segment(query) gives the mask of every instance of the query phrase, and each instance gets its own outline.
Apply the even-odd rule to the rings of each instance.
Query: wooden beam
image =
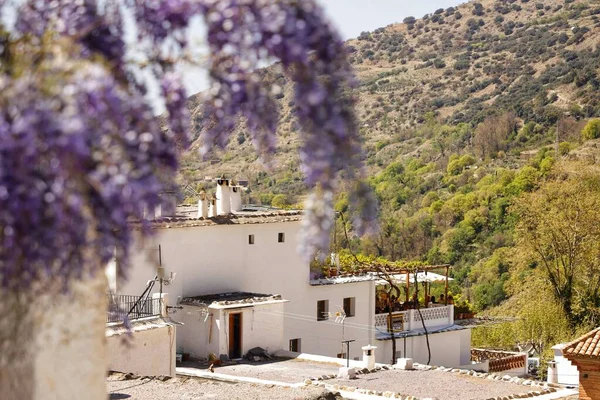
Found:
[[[445,279],[445,305],[448,305],[448,282],[449,266],[446,266]]]
[[[410,290],[410,276],[409,272],[406,272],[406,302],[408,302],[410,298],[409,292]]]

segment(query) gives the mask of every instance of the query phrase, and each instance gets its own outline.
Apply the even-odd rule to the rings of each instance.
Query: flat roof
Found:
[[[136,332],[161,328],[163,327],[177,325],[168,318],[164,318],[160,316],[152,316],[150,317],[130,320],[130,325],[126,327],[123,321],[108,323],[107,322],[105,330],[105,336],[109,337]]]
[[[185,228],[190,227],[198,227],[226,225],[260,224],[267,223],[290,222],[301,221],[303,217],[303,212],[298,210],[292,210],[290,211],[282,210],[266,212],[239,212],[216,216],[216,217],[201,218],[194,217],[192,212],[188,213],[178,214],[172,217],[165,217],[147,221],[153,229]],[[131,221],[130,225],[142,227],[142,221]]]
[[[224,293],[220,293],[203,295],[183,298],[180,304],[184,305],[201,307],[204,306],[212,308],[217,308],[221,309],[226,308],[231,308],[248,307],[259,304],[272,304],[276,303],[287,302],[287,300],[282,299],[281,295],[275,294],[266,294],[247,292],[228,292]]]
[[[445,281],[447,276],[431,272],[417,272],[417,282],[421,283],[424,282],[432,282]],[[390,276],[395,282],[402,283],[406,283],[406,274],[390,274]],[[379,279],[377,282],[378,285],[385,285],[389,283],[384,279]],[[409,283],[414,283],[414,273],[410,273]],[[453,278],[447,277],[448,281],[454,280]]]
[[[373,281],[379,278],[369,273],[365,274],[353,275],[343,275],[331,277],[326,277],[315,279],[311,279],[309,283],[313,286],[342,284]]]
[[[402,370],[390,365],[377,364],[376,370],[366,373],[361,366],[357,368],[361,373],[353,380],[336,378],[340,367],[345,364],[345,360],[307,354],[297,354],[297,358],[278,358],[276,353],[274,359],[257,362],[242,361],[241,363],[229,364],[214,367],[214,373],[206,371],[207,365],[202,364],[195,367],[177,368],[178,374],[208,378],[228,379],[233,382],[252,382],[256,384],[279,387],[281,392],[285,392],[281,386],[289,388],[321,386],[328,390],[337,391],[345,398],[360,398],[349,395],[354,394],[378,396],[384,398],[415,396],[417,398],[442,398],[446,400],[481,399],[514,396],[534,398],[547,393],[544,382],[535,382],[522,379],[512,382],[502,379],[502,375],[482,373],[452,368],[427,366],[415,363],[415,370]],[[363,364],[351,360],[351,364]],[[304,386],[308,380],[312,384]]]
[[[363,272],[355,274],[344,274],[336,276],[319,278],[310,280],[310,285],[314,286],[353,283],[369,281],[376,281],[376,285],[386,285],[389,283],[384,279],[380,278],[379,273],[370,271],[368,272]],[[427,282],[445,281],[446,277],[442,275],[431,272],[417,272],[417,279],[418,283]],[[395,282],[404,283],[406,282],[406,274],[404,273],[400,274],[395,273],[389,275]],[[409,282],[414,284],[414,274],[411,273]],[[449,282],[454,279],[449,277],[448,277]]]

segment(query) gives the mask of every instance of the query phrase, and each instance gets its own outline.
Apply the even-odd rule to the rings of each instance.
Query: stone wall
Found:
[[[132,332],[128,332],[124,327],[107,328],[107,348],[109,357],[108,370],[139,375],[156,376],[175,376],[176,332],[175,326],[159,317],[145,319],[143,324],[138,320],[132,322]]]
[[[489,372],[498,372],[503,371],[523,369],[526,374],[527,360],[527,355],[523,353],[518,353],[481,349],[471,349],[471,361],[482,362],[489,359]]]

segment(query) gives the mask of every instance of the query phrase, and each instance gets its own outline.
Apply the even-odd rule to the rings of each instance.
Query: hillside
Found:
[[[359,112],[370,174],[375,174],[390,162],[416,156],[423,161],[446,161],[450,153],[469,146],[477,147],[471,131],[490,114],[505,110],[514,112],[515,126],[531,122],[539,125],[536,132],[519,136],[503,150],[512,155],[552,142],[546,131],[567,113],[571,116],[560,133],[562,141],[579,132],[578,120],[600,115],[600,79],[597,74],[600,63],[600,0],[497,1],[487,0],[433,11],[420,19],[406,18],[404,22],[362,34],[348,43],[354,65],[361,83],[358,89]],[[209,161],[201,161],[194,150],[183,160],[182,182],[194,185],[208,175],[228,174],[248,178],[256,196],[249,200],[268,202],[272,198],[269,193],[286,194],[290,203],[298,201],[304,192],[296,151],[298,139],[294,132],[292,93],[280,68],[273,66],[264,71],[265,79],[282,85],[286,88],[279,96],[281,111],[278,152],[275,158],[277,168],[267,173],[262,170],[242,123],[235,131],[227,151],[215,154]],[[456,137],[433,137],[432,124],[444,124],[456,127],[463,123],[469,127]],[[197,132],[203,128],[198,94],[190,98],[193,129]],[[481,146],[470,151],[482,158],[491,155]]]
[[[527,273],[539,274],[534,257],[517,259],[514,254],[520,254],[518,228],[520,217],[513,209],[526,196],[538,192],[558,176],[567,175],[576,183],[577,174],[600,160],[600,114],[600,0],[486,1],[465,3],[455,8],[436,10],[420,19],[406,18],[404,22],[362,34],[348,43],[361,85],[355,90],[370,182],[381,204],[380,231],[378,237],[344,240],[343,221],[338,220],[335,246],[393,260],[413,260],[453,264],[452,292],[463,295],[479,311],[498,305],[508,298],[516,266],[530,265]],[[244,201],[283,206],[297,204],[305,193],[297,155],[298,137],[294,131],[292,92],[283,73],[276,64],[262,71],[264,79],[285,87],[279,98],[281,111],[276,169],[264,172],[241,122],[237,127],[226,150],[203,162],[196,154],[197,140],[183,162],[181,177],[189,201],[195,201],[194,189],[199,190],[205,177],[224,174],[249,180],[250,190]],[[190,98],[193,125],[196,134],[203,128],[200,94]],[[342,188],[335,207],[340,211],[347,211],[347,200]],[[582,303],[579,310],[600,307],[600,304]],[[577,324],[586,322],[584,317],[571,321]],[[576,315],[597,315],[588,311]]]

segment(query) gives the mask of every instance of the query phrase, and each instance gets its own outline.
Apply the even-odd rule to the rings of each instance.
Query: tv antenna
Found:
[[[343,355],[344,351],[343,345],[348,341],[344,341],[345,329],[345,320],[347,316],[346,312],[342,306],[336,305],[337,310],[334,314],[335,317],[334,322],[338,324],[341,324],[342,329],[341,330],[341,339],[342,343],[341,352]],[[347,352],[347,357],[349,361],[349,352]],[[355,340],[351,340],[350,342],[354,341]],[[349,346],[348,349],[346,350],[349,350]]]

